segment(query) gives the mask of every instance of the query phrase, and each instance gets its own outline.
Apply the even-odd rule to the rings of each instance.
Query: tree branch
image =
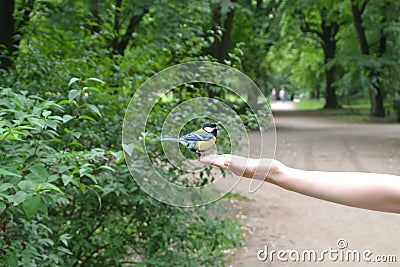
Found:
[[[129,22],[129,24],[124,34],[120,39],[117,35],[117,37],[115,37],[113,44],[113,54],[117,53],[120,55],[124,55],[124,52],[127,47],[132,35],[135,30],[139,25],[145,15],[149,12],[149,8],[145,8],[139,15],[134,15]]]
[[[360,14],[362,15],[366,9],[367,3],[368,5],[368,0],[365,0],[362,4],[360,10]]]

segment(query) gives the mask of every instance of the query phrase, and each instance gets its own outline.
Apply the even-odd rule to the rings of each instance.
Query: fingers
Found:
[[[229,154],[218,155],[216,154],[212,154],[208,155],[202,156],[199,158],[200,162],[213,165],[221,168],[226,169],[229,167],[231,160],[231,155]]]

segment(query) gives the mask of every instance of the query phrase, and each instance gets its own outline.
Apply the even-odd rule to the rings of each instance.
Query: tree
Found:
[[[324,108],[338,108],[339,104],[336,96],[337,86],[335,85],[337,73],[337,68],[334,62],[336,57],[337,45],[338,40],[337,37],[342,22],[341,21],[340,6],[332,2],[318,2],[312,1],[301,4],[295,8],[295,15],[300,23],[300,28],[303,33],[307,35],[308,34],[319,43],[324,55],[325,81],[325,96],[326,102]]]
[[[33,10],[35,6],[35,0],[24,0],[16,7],[15,0],[0,0],[0,5],[0,68],[4,69],[8,69],[12,66],[13,62],[12,57],[14,52],[18,51],[19,46],[22,36],[24,33],[24,29],[27,25],[30,19],[30,15]],[[18,12],[14,14],[16,8]]]
[[[141,4],[136,6],[130,2],[128,3],[128,7],[122,10],[122,0],[115,0],[114,19],[114,28],[115,36],[112,41],[112,54],[118,54],[123,56],[126,49],[129,43],[132,39],[132,35],[138,27],[143,18],[149,11],[149,6],[147,6],[148,2],[142,5]],[[125,19],[127,17],[130,19]],[[125,24],[125,27],[122,26]]]
[[[15,0],[1,0],[0,3],[0,68],[5,69],[9,69],[12,65],[12,61],[11,56],[14,50],[13,39],[15,23],[13,14],[14,12]]]
[[[235,14],[235,10],[237,7],[236,0],[223,0],[211,5],[212,11],[212,30],[216,33],[215,36],[214,41],[211,46],[211,55],[219,61],[217,62],[224,63],[225,58],[227,59],[228,52],[231,47],[231,33]],[[219,31],[223,31],[221,35],[218,34]]]
[[[383,103],[384,99],[382,86],[380,80],[381,70],[367,66],[365,68],[366,74],[371,83],[372,88],[369,91],[370,100],[371,106],[370,111],[370,115],[376,117],[385,117],[385,111]],[[363,22],[363,15],[366,10],[367,5],[369,0],[359,1],[350,0],[351,5],[351,9],[354,27],[356,32],[357,40],[359,44],[360,53],[365,56],[371,56],[370,45],[367,39],[365,26]],[[383,25],[386,19],[385,15],[383,15],[380,20],[378,24],[380,29],[379,46],[377,50],[376,57],[381,57],[384,55],[387,45],[387,39],[383,30]]]
[[[281,1],[267,1],[259,0],[255,2],[249,1],[239,2],[243,8],[237,10],[237,14],[232,33],[232,39],[234,44],[240,44],[240,48],[243,52],[240,65],[243,71],[253,80],[258,84],[263,92],[268,96],[268,85],[272,83],[273,76],[271,73],[271,63],[267,61],[268,54],[277,42],[280,36],[280,30],[279,23],[281,19],[282,9],[283,5]],[[253,107],[257,107],[258,90],[248,90],[247,102]]]

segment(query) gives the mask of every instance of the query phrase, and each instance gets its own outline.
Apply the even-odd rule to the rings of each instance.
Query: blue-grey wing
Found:
[[[181,139],[188,141],[207,141],[212,139],[213,137],[214,136],[210,133],[204,133],[196,132],[192,132],[182,137]]]

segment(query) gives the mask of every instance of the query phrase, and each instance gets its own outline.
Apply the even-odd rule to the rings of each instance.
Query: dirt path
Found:
[[[234,216],[239,219],[244,226],[247,243],[242,249],[238,250],[232,258],[231,266],[364,266],[366,262],[358,263],[329,260],[328,255],[324,261],[319,263],[289,261],[285,263],[277,259],[276,254],[273,261],[260,261],[257,257],[257,252],[267,246],[269,250],[297,250],[301,253],[305,250],[315,250],[319,253],[330,248],[337,249],[337,241],[344,238],[349,246],[344,250],[358,250],[362,252],[367,248],[373,253],[371,258],[380,255],[396,255],[398,263],[369,263],[369,266],[400,266],[400,215],[389,214],[352,208],[322,201],[290,192],[269,184],[263,184],[257,193],[248,194],[249,181],[243,179],[233,191],[248,197],[250,201],[231,201]],[[314,116],[306,116],[295,111],[276,110],[274,114],[277,127],[277,143],[276,158],[289,166],[309,170],[361,171],[400,174],[400,125],[381,124],[377,125],[343,123],[324,119]]]

